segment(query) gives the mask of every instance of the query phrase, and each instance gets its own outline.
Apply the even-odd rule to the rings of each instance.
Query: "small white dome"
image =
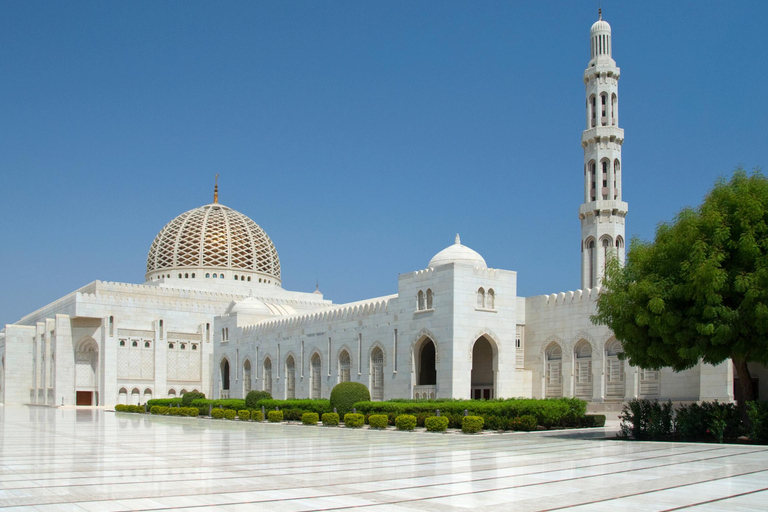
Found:
[[[590,34],[593,35],[599,32],[607,32],[609,35],[611,32],[611,27],[609,23],[602,19],[602,16],[600,12],[599,20],[595,22],[592,26],[590,30]]]
[[[487,268],[486,262],[480,254],[468,247],[461,244],[459,235],[457,234],[455,239],[455,243],[436,254],[429,262],[428,267],[433,268],[450,263],[469,264],[477,268]]]
[[[272,316],[272,312],[266,304],[250,296],[239,301],[231,303],[226,313],[232,314],[235,313],[252,316],[254,315],[261,316]]]

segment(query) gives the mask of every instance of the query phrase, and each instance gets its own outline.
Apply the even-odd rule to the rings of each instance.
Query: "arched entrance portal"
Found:
[[[491,399],[495,398],[495,383],[496,361],[494,346],[486,337],[480,337],[474,344],[472,352],[471,385],[471,397],[474,399]]]
[[[437,381],[436,360],[436,347],[434,341],[426,337],[414,347],[414,366],[417,370],[415,377],[414,394],[414,398],[419,399],[431,399],[436,397],[436,385]]]
[[[225,399],[229,398],[230,382],[230,366],[228,361],[226,358],[222,360],[220,367],[220,379],[221,377],[220,386],[221,391],[220,394],[221,398]]]
[[[79,343],[77,347],[75,356],[76,368],[76,405],[83,405],[90,406],[99,404],[98,391],[98,347],[95,341],[91,338],[86,338]]]

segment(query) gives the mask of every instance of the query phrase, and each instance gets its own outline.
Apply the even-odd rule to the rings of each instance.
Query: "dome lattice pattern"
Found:
[[[181,214],[166,225],[157,235],[150,248],[147,261],[147,273],[168,268],[191,267],[200,267],[216,269],[239,269],[260,272],[280,278],[280,263],[276,248],[266,233],[253,220],[238,212],[220,204],[209,204]]]

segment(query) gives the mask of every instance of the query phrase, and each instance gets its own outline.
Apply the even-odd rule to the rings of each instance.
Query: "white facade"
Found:
[[[247,216],[219,204],[216,190],[213,202],[180,215],[163,228],[149,248],[145,284],[94,282],[10,324],[0,334],[0,402],[11,404],[90,404],[144,403],[148,398],[174,396],[197,389],[210,397],[243,397],[251,389],[269,390],[275,398],[327,398],[334,385],[345,380],[366,383],[376,400],[395,398],[488,398],[576,396],[595,403],[619,402],[636,397],[689,401],[733,398],[733,374],[730,363],[714,367],[702,364],[684,373],[640,371],[617,359],[621,348],[607,328],[590,323],[607,259],[614,256],[623,261],[627,204],[621,200],[621,150],[624,134],[618,123],[618,68],[612,58],[610,25],[600,19],[590,32],[591,59],[585,72],[587,125],[582,137],[584,152],[584,201],[579,210],[582,236],[582,290],[530,298],[517,297],[517,272],[489,268],[482,256],[462,244],[458,238],[420,270],[398,276],[398,294],[335,306],[319,294],[283,290],[277,251],[266,233]]]

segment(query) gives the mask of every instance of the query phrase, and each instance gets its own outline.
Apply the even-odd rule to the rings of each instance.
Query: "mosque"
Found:
[[[217,186],[213,202],[181,214],[166,225],[150,245],[144,284],[95,281],[23,317],[0,332],[0,402],[7,404],[89,405],[139,404],[151,398],[174,397],[195,389],[215,398],[244,397],[252,389],[267,390],[276,398],[326,398],[337,382],[352,381],[367,384],[375,401],[396,398],[443,398],[578,397],[597,404],[619,403],[639,396],[677,401],[733,400],[733,366],[728,362],[715,367],[704,363],[685,372],[640,370],[617,358],[622,347],[607,328],[590,323],[607,259],[624,259],[626,204],[622,199],[621,150],[625,134],[619,126],[618,81],[621,73],[612,57],[611,26],[600,17],[590,30],[591,56],[583,77],[586,88],[586,113],[582,142],[584,153],[584,195],[578,212],[581,223],[581,290],[542,296],[518,297],[516,271],[489,268],[482,256],[462,243],[457,234],[453,244],[438,252],[422,269],[399,275],[396,294],[345,304],[334,304],[316,290],[313,294],[282,289],[280,259],[271,238],[251,218],[219,203]]]

